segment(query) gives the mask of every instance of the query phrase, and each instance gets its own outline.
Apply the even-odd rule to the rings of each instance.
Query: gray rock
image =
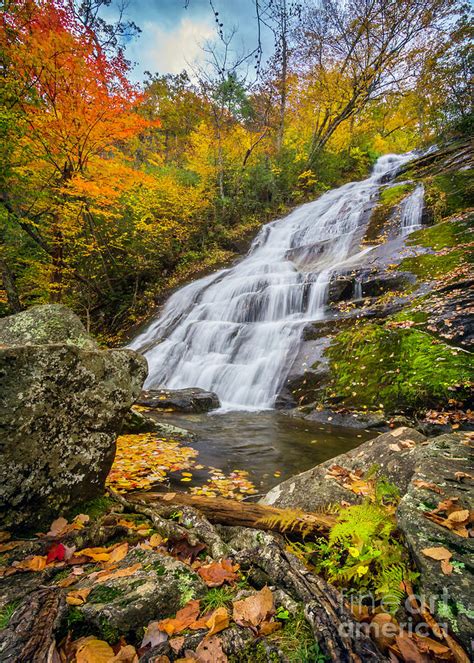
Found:
[[[57,304],[35,306],[17,314],[0,319],[0,343],[8,346],[37,345],[43,345],[60,343],[77,347],[87,350],[98,350],[98,344],[87,332],[79,318],[66,306]]]
[[[361,498],[343,487],[332,478],[326,478],[327,471],[333,465],[340,465],[350,470],[361,469],[364,473],[375,466],[378,470],[399,488],[401,494],[405,493],[415,469],[417,447],[426,441],[426,437],[412,428],[402,427],[383,434],[352,450],[291,478],[274,487],[261,501],[261,503],[281,507],[296,507],[309,511],[316,510],[329,504],[344,501],[350,503],[360,502]]]
[[[415,473],[406,493],[400,502],[397,512],[397,520],[420,574],[418,582],[427,605],[440,624],[445,624],[470,652],[474,635],[474,578],[472,564],[474,557],[474,539],[462,537],[426,518],[424,513],[436,507],[440,501],[449,498],[457,498],[460,509],[474,509],[474,485],[472,479],[456,480],[455,472],[473,473],[472,447],[464,444],[465,439],[462,433],[440,435],[428,444],[418,449]],[[434,547],[445,547],[453,554],[450,562],[454,562],[454,569],[451,575],[442,574],[440,562],[425,556],[421,550]],[[425,487],[416,486],[413,481],[421,481],[435,485],[443,491],[441,495]]]
[[[176,390],[163,389],[153,390],[144,390],[137,400],[137,404],[155,409],[162,409],[180,412],[206,412],[220,407],[220,403],[216,394],[199,388],[188,388]]]
[[[206,592],[206,587],[198,575],[189,567],[170,556],[154,551],[134,549],[118,564],[118,569],[128,568],[140,563],[141,567],[128,576],[98,583],[86,578],[73,588],[92,588],[85,604],[78,607],[84,621],[90,629],[97,630],[105,639],[116,640],[121,635],[133,634],[136,638],[139,631],[152,620],[159,620],[175,614],[189,600],[202,597]]]
[[[147,372],[145,359],[131,350],[100,350],[88,335],[77,317],[62,306],[37,307],[0,321],[0,527],[24,526],[37,527],[46,524],[63,509],[76,502],[93,498],[101,493],[115,454],[115,440],[124,416],[139,393]]]

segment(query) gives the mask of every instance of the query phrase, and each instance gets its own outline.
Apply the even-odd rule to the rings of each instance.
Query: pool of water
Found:
[[[187,429],[196,435],[196,439],[190,445],[199,451],[198,463],[210,467],[218,468],[226,473],[236,470],[247,470],[259,493],[265,493],[273,486],[294,475],[351,449],[376,435],[371,432],[320,424],[299,419],[277,411],[247,412],[241,411],[218,413],[196,414],[160,413],[157,417],[160,421]],[[193,480],[190,486],[206,482],[209,474],[203,470],[193,470]]]

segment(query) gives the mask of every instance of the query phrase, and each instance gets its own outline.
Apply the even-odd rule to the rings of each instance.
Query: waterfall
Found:
[[[422,227],[422,217],[424,205],[424,186],[420,183],[402,202],[400,206],[401,210],[401,232],[403,236],[405,236]]]
[[[370,249],[359,250],[359,240],[371,206],[376,199],[382,182],[395,175],[399,167],[413,157],[412,153],[404,155],[385,155],[378,160],[370,177],[363,181],[350,183],[326,193],[313,202],[302,205],[287,216],[262,227],[246,257],[234,266],[198,280],[182,288],[170,297],[160,316],[128,346],[145,354],[150,367],[146,388],[163,387],[172,388],[199,387],[216,392],[225,409],[264,409],[272,407],[299,347],[305,323],[323,318],[331,274],[339,267],[349,265]]]

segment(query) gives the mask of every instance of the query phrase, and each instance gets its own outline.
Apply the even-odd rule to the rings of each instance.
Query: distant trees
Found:
[[[314,123],[309,155],[309,162],[316,151],[324,147],[341,124],[362,111],[369,102],[377,100],[392,91],[407,90],[414,85],[423,59],[427,50],[433,51],[440,41],[437,32],[454,9],[451,0],[349,0],[345,3],[338,0],[322,0],[307,3],[299,39],[300,48],[298,62],[299,68],[314,90],[315,104]]]

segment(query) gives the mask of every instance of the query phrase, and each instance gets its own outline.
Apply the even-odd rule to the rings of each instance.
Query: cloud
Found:
[[[143,72],[147,70],[153,73],[179,73],[196,61],[201,61],[205,58],[200,46],[207,40],[213,38],[215,32],[211,21],[183,16],[175,26],[163,28],[158,22],[147,20],[141,23],[142,33],[137,41],[127,49],[127,55],[133,61],[139,62],[133,72],[134,78],[141,81]]]

